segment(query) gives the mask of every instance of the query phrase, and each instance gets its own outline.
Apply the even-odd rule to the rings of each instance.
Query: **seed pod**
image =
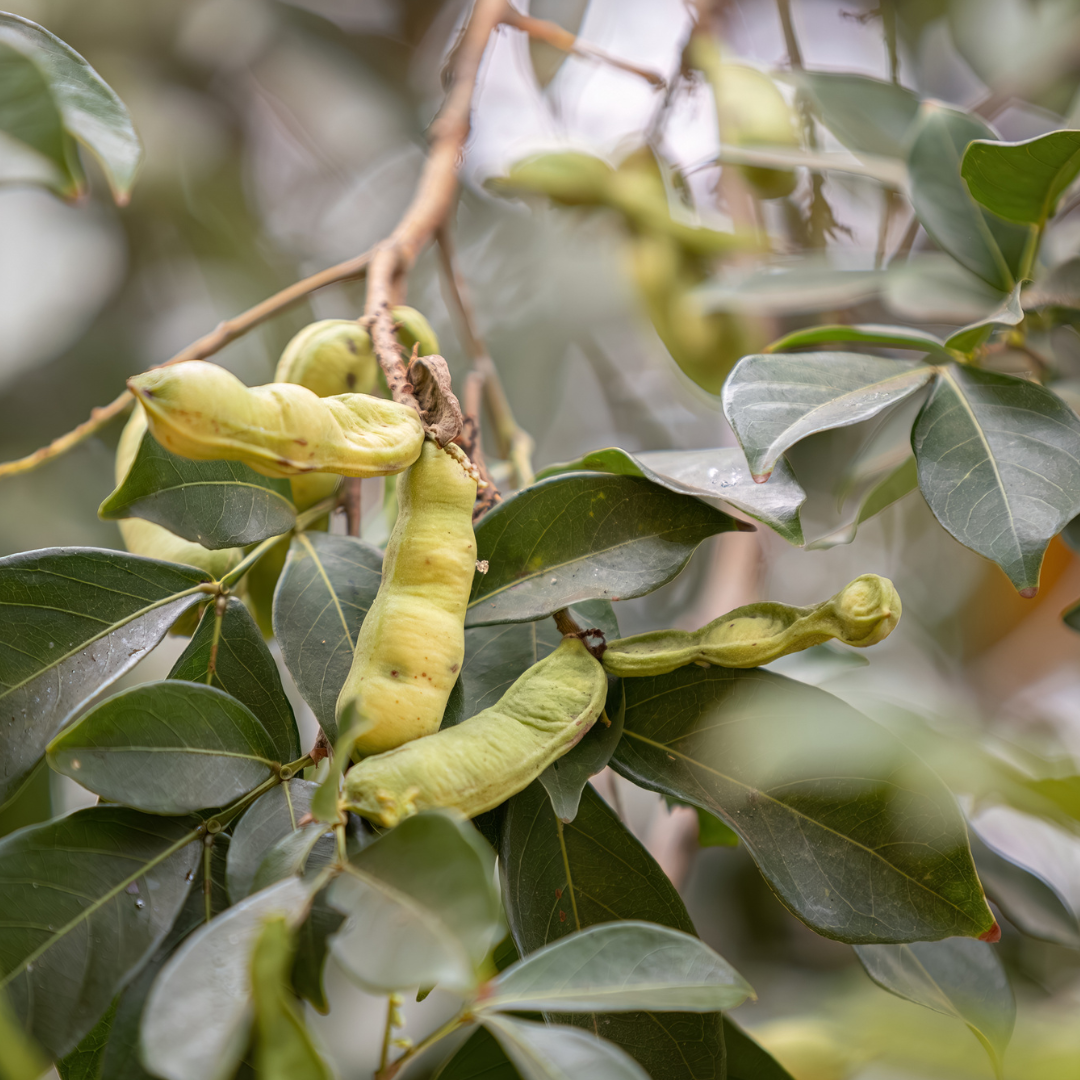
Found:
[[[127,382],[145,408],[151,432],[169,451],[194,460],[240,460],[265,476],[282,477],[314,472],[332,472],[346,476],[377,476],[400,472],[417,459],[423,440],[423,430],[416,412],[407,406],[358,393],[320,399],[305,387],[285,383],[249,388],[224,368],[200,360],[151,370]]]
[[[854,580],[832,598],[813,607],[801,608],[773,602],[762,602],[735,609],[694,632],[664,629],[610,642],[603,655],[603,667],[611,674],[625,677],[662,675],[693,662],[733,668],[752,668],[835,638],[853,647],[867,647],[883,640],[895,627],[901,615],[901,603],[891,580],[868,573]]]
[[[417,351],[419,356],[439,355],[440,351],[437,337],[425,316],[415,309],[407,306],[393,307],[391,313],[397,327],[396,332],[397,338],[408,354],[411,354],[414,344],[418,346]]]
[[[464,657],[464,620],[475,569],[476,543],[471,520],[477,485],[454,456],[427,440],[417,462],[397,480],[398,516],[386,550],[380,588],[359,632],[352,666],[338,698],[336,714],[342,732],[358,717],[370,724],[355,747],[358,755],[377,754],[437,730]]]
[[[328,319],[310,324],[297,333],[289,342],[282,354],[275,372],[274,381],[278,383],[295,383],[306,387],[321,398],[348,393],[372,394],[376,386],[379,368],[367,331],[354,320]]]
[[[120,519],[118,523],[125,546],[129,552],[158,559],[196,566],[219,578],[236,566],[244,555],[240,548],[212,550],[177,536],[164,527],[143,519],[133,517]],[[147,428],[146,415],[137,403],[118,443],[115,461],[115,482],[118,487],[123,483],[133,463]]]
[[[454,807],[470,818],[495,807],[527,786],[582,738],[603,711],[608,683],[602,667],[577,638],[565,638],[554,652],[528,669],[509,688],[498,703],[459,724],[358,763],[345,775],[345,799],[353,810],[390,828],[414,812],[435,807]]]

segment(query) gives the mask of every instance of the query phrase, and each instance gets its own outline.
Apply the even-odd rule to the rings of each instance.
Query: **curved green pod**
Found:
[[[386,550],[380,587],[359,631],[352,666],[339,695],[336,710],[339,729],[345,731],[357,716],[368,725],[355,745],[357,755],[380,754],[410,740],[436,732],[464,658],[464,621],[475,569],[476,542],[471,520],[477,485],[453,455],[427,440],[417,462],[397,480],[398,516]]]
[[[379,755],[363,759],[346,774],[344,795],[350,809],[389,828],[416,811],[435,807],[454,808],[471,818],[500,804],[536,779],[549,765],[575,746],[602,713],[607,693],[607,679],[601,665],[577,638],[568,637],[550,654],[523,673],[495,705],[458,724]]]
[[[835,638],[854,647],[867,647],[883,640],[895,627],[901,615],[901,602],[891,580],[869,573],[857,578],[832,598],[816,606],[801,608],[774,602],[760,602],[733,610],[696,631],[664,630],[651,632],[609,642],[603,656],[603,666],[610,674],[626,677],[662,675],[691,663],[737,668],[753,668]]]
[[[416,411],[404,405],[362,394],[346,394],[322,399],[302,385],[278,382],[250,389],[224,368],[201,360],[151,370],[128,380],[128,386],[143,405],[153,437],[171,452],[195,460],[240,460],[265,476],[284,477],[315,472],[332,472],[344,476],[367,477],[400,473],[418,458],[425,434]]]

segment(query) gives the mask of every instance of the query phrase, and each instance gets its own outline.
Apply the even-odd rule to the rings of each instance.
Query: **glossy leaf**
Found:
[[[232,907],[192,935],[164,966],[149,995],[143,1015],[141,1033],[143,1061],[151,1073],[166,1080],[230,1080],[247,1047],[252,1015],[251,959],[265,919],[280,915],[293,924],[301,920],[310,902],[310,890],[297,878],[288,878]]]
[[[973,197],[990,211],[1010,221],[1042,227],[1054,213],[1059,199],[1080,173],[1080,130],[1058,130],[1026,141],[1010,143],[978,140],[969,145],[964,155],[961,172]]]
[[[983,934],[995,926],[967,848],[966,831],[952,796],[933,772],[885,730],[832,695],[760,669],[737,670],[688,666],[661,677],[626,680],[627,708],[624,735],[611,766],[637,784],[715,812],[737,832],[782,903],[820,934],[849,942],[892,942]]]
[[[357,539],[320,533],[303,533],[294,539],[274,597],[273,626],[286,665],[305,701],[309,704],[331,743],[338,737],[335,715],[336,700],[351,666],[357,635],[367,611],[376,596],[381,579],[382,555],[377,549]]]
[[[187,896],[190,877],[202,853],[199,827],[190,821],[153,817],[115,806],[99,806],[11,834],[0,842],[0,988],[33,1037],[55,1057],[65,1056],[97,1022],[119,990],[166,936]]]
[[[733,1021],[727,1016],[723,1017],[724,1038],[727,1054],[727,1080],[794,1080],[784,1068]]]
[[[784,461],[779,462],[772,483],[764,486],[755,483],[748,470],[744,456],[738,449],[725,447],[705,450],[642,451],[632,454],[618,448],[608,448],[592,452],[573,462],[548,467],[539,474],[540,479],[564,472],[590,470],[621,475],[640,476],[673,490],[692,495],[714,506],[724,502],[768,526],[795,545],[804,542],[798,512],[806,496]]]
[[[116,1009],[115,1000],[94,1027],[80,1040],[79,1044],[62,1059],[56,1063],[56,1070],[62,1080],[99,1080],[102,1063]],[[7,1076],[0,1061],[0,1075]]]
[[[223,690],[250,710],[262,723],[274,744],[280,762],[293,762],[302,756],[300,740],[292,708],[285,693],[277,665],[247,608],[238,598],[230,597],[220,615],[211,604],[206,609],[190,642],[169,673],[169,678],[211,685]]]
[[[502,933],[499,897],[493,883],[494,857],[490,848],[470,824],[442,811],[428,811],[412,816],[356,854],[327,892],[330,905],[349,917],[344,927],[330,942],[333,955],[352,978],[371,992],[388,992],[416,986],[470,991],[476,984],[479,965]]]
[[[103,701],[49,744],[48,758],[51,766],[106,799],[153,813],[178,814],[224,805],[246,794],[273,774],[275,764],[283,764],[267,729],[245,706],[217,688],[175,680],[137,685]]]
[[[970,354],[989,337],[992,331],[997,327],[1018,325],[1024,318],[1024,311],[1021,302],[1021,285],[1019,282],[997,308],[950,335],[946,343],[949,348],[963,353]]]
[[[727,380],[722,394],[724,411],[744,451],[752,474],[760,481],[768,478],[784,451],[813,433],[863,422],[908,397],[930,382],[935,370],[925,364],[840,352],[824,352],[789,355],[751,355],[740,360]]]
[[[854,342],[882,347],[942,354],[946,353],[944,340],[928,332],[901,326],[835,324],[806,327],[792,332],[771,343],[764,351],[768,353],[776,353],[808,346],[841,342]]]
[[[476,529],[478,559],[489,563],[488,573],[475,576],[466,624],[474,625],[535,620],[568,605],[591,599],[619,600],[647,594],[677,575],[702,540],[718,533],[745,527],[730,516],[697,500],[636,477],[578,473],[551,477],[513,495],[482,518]]]
[[[937,520],[961,543],[999,564],[1023,595],[1033,595],[1038,588],[1040,567],[1048,543],[1080,510],[1080,418],[1048,389],[1015,377],[954,365],[943,371],[916,422],[912,439],[918,465],[919,485]]]
[[[147,432],[143,437],[134,460],[124,480],[101,505],[98,515],[105,520],[138,517],[162,526],[173,533],[210,549],[221,549],[255,543],[291,530],[297,514],[291,500],[289,480],[265,478],[241,462],[188,460],[168,452]]]
[[[970,844],[976,867],[988,897],[1017,928],[1029,936],[1080,950],[1080,920],[1050,884],[1033,871],[1017,864],[982,841],[976,833],[969,833]]]
[[[0,13],[0,41],[32,60],[42,73],[67,131],[92,151],[104,170],[117,203],[127,203],[142,156],[142,148],[126,108],[117,95],[82,57],[61,40],[39,25],[13,14]]]
[[[257,892],[289,876],[300,875],[330,863],[334,859],[333,838],[328,826],[320,822],[311,822],[286,835],[276,842],[261,861],[252,884],[252,892]]]
[[[511,966],[489,984],[488,993],[474,1006],[477,1012],[565,1011],[572,1012],[648,1010],[710,1012],[733,1008],[754,994],[748,983],[724,960],[695,936],[655,924],[628,920],[590,927],[550,944]]]
[[[621,919],[646,920],[693,935],[694,926],[679,895],[663,871],[590,786],[585,789],[577,816],[571,824],[560,824],[541,785],[534,784],[509,801],[501,835],[500,864],[508,923],[519,951],[523,957],[582,928]],[[719,1014],[637,1012],[564,1017],[621,1045],[652,1075],[669,1080],[723,1080],[724,1046]]]
[[[1006,973],[992,946],[963,938],[953,938],[948,940],[894,945],[858,945],[855,950],[870,977],[880,986],[896,995],[965,1022],[990,1056],[997,1074],[1001,1075],[1002,1057],[1010,1039],[1015,1021],[1016,1004]]]
[[[44,754],[46,745],[80,707],[134,665],[159,642],[179,615],[203,598],[197,587],[210,577],[193,568],[155,561],[121,552],[87,548],[65,548],[27,552],[0,560],[0,804],[12,797]]]
[[[909,158],[912,203],[921,224],[937,245],[973,273],[995,288],[1007,294],[1016,285],[1030,234],[1028,228],[1005,221],[979,206],[972,198],[960,172],[961,162],[968,144],[975,140],[997,140],[994,131],[976,116],[926,102],[922,108],[918,131]]]

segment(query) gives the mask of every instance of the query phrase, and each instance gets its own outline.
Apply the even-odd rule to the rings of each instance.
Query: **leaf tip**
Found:
[[[1020,596],[1026,599],[1032,599],[1038,594],[1038,586],[1029,586],[1018,591]]]
[[[752,477],[755,483],[759,484],[767,482],[772,474],[773,470],[771,467],[768,471],[761,473],[752,472]]]
[[[991,944],[999,942],[1001,938],[1001,929],[996,919],[991,928],[978,936],[978,940]]]

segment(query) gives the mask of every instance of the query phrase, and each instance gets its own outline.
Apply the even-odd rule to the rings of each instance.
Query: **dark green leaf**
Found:
[[[82,705],[134,665],[160,641],[177,617],[203,597],[197,587],[210,577],[198,570],[119,552],[85,548],[67,548],[29,552],[0,559],[0,804],[15,793],[41,758],[49,741]]]
[[[1015,326],[1024,319],[1024,311],[1021,304],[1021,286],[1019,282],[1009,295],[1005,297],[997,308],[950,335],[946,343],[950,349],[969,354],[987,339],[995,328],[1002,326]]]
[[[1080,130],[1058,130],[1023,142],[1007,143],[978,140],[968,145],[960,171],[973,197],[990,211],[1010,221],[1042,227],[1055,212],[1059,198],[1080,173]]]
[[[467,1040],[441,1067],[435,1075],[434,1080],[519,1080],[521,1074],[516,1070],[494,1037],[484,1027],[478,1027]]]
[[[522,959],[492,980],[483,999],[474,1006],[476,1012],[570,1011],[575,1012],[638,1010],[712,1012],[735,1007],[754,994],[749,985],[725,960],[694,936],[649,922],[625,920],[587,928],[554,942]]]
[[[535,783],[509,802],[501,839],[500,860],[508,922],[522,957],[581,928],[620,919],[642,919],[693,934],[694,928],[682,900],[662,870],[590,786],[585,789],[578,814],[571,824],[560,824],[541,785]],[[596,1014],[572,1019],[630,1051],[651,1075],[669,1080],[723,1080],[724,1049],[719,1014],[643,1013]]]
[[[327,865],[333,860],[335,854],[330,827],[320,822],[312,822],[284,836],[273,845],[261,862],[252,883],[251,892],[257,892],[289,876],[305,874],[308,870]]]
[[[975,140],[996,140],[996,135],[984,122],[971,114],[959,112],[936,104],[924,103],[917,133],[909,158],[912,203],[921,224],[937,245],[973,273],[1001,292],[1010,293],[1021,275],[1021,267],[1031,231],[1026,227],[1007,222],[979,206],[972,198],[960,173],[961,161],[968,144]]]
[[[331,948],[336,959],[360,985],[374,992],[387,992],[415,986],[440,986],[452,990],[471,990],[476,984],[479,965],[502,934],[499,897],[493,881],[494,857],[490,848],[470,824],[440,811],[426,811],[409,818],[359,852],[328,889],[329,904],[349,917],[345,927],[332,939]]]
[[[930,381],[935,371],[929,365],[842,352],[826,352],[785,355],[750,355],[738,361],[723,389],[723,409],[745,452],[752,473],[757,480],[767,479],[783,452],[806,437],[825,430],[852,425],[872,417],[916,392]]]
[[[328,738],[333,742],[338,735],[335,717],[336,700],[351,667],[357,634],[381,582],[382,554],[376,548],[357,539],[320,533],[303,533],[294,539],[275,594],[273,614],[274,628],[286,665],[304,699],[310,705]]]
[[[273,765],[282,763],[267,728],[243,705],[219,689],[198,684],[172,680],[138,685],[103,701],[49,744],[49,764],[104,798],[153,813],[182,814],[201,809],[222,806],[242,796],[273,775]]]
[[[919,485],[937,519],[959,542],[999,564],[1023,595],[1034,595],[1039,583],[1039,571],[1047,544],[1080,510],[1080,418],[1048,389],[1012,376],[953,365],[943,371],[916,422],[912,439],[918,464]]]
[[[723,818],[738,833],[777,895],[796,915],[822,935],[852,942],[904,941],[981,934],[995,926],[967,848],[965,827],[952,796],[935,774],[885,730],[832,695],[763,670],[705,669],[691,665],[661,677],[626,680],[627,710],[624,734],[611,766],[640,785],[697,805]]]
[[[304,998],[321,1014],[326,1014],[330,1011],[323,980],[325,964],[329,951],[329,939],[342,925],[344,917],[328,905],[324,891],[315,896],[309,916],[297,930],[297,949],[291,975],[293,986],[298,995]]]
[[[698,807],[693,807],[699,820],[698,842],[700,847],[729,847],[738,845],[738,836],[730,827],[714,815]]]
[[[253,951],[265,919],[279,914],[294,924],[300,921],[310,902],[310,890],[297,878],[288,878],[232,907],[192,935],[170,959],[155,982],[146,1003],[141,1027],[143,1060],[151,1073],[173,1080],[230,1080],[248,1045],[252,1007],[249,968]]]
[[[484,516],[476,528],[478,559],[489,563],[488,573],[475,576],[467,624],[476,625],[534,620],[569,605],[590,599],[624,599],[649,593],[677,575],[700,542],[710,536],[741,527],[735,519],[694,499],[636,477],[581,473],[555,476],[518,492]]]
[[[1029,936],[1080,950],[1080,920],[1049,883],[1032,871],[1020,866],[986,844],[973,832],[968,833],[977,871],[989,898],[1016,927]]]
[[[296,518],[288,479],[268,479],[240,462],[218,461],[195,461],[179,457],[162,448],[146,431],[125,479],[100,506],[98,515],[106,521],[137,516],[166,528],[173,533],[210,549],[221,549],[255,543],[291,530]]]
[[[277,665],[245,605],[237,598],[230,596],[221,615],[212,604],[207,607],[192,639],[169,673],[169,678],[212,685],[223,690],[249,709],[261,722],[275,746],[279,760],[286,763],[298,760],[302,753],[293,711],[283,688]]]
[[[876,983],[891,993],[966,1023],[990,1056],[997,1074],[1001,1076],[1001,1062],[1015,1023],[1015,1000],[1006,973],[992,946],[960,937],[947,940],[894,945],[862,945],[855,950],[867,972]]]
[[[789,1073],[733,1021],[726,1015],[723,1019],[724,1038],[727,1054],[727,1080],[794,1080]]]
[[[548,467],[539,474],[540,480],[564,472],[588,470],[643,477],[672,490],[692,495],[711,505],[727,503],[773,529],[795,545],[804,542],[798,512],[806,496],[783,460],[779,463],[771,484],[761,485],[754,482],[747,467],[744,455],[735,447],[704,450],[641,451],[633,455],[618,448],[608,448],[592,452],[573,462]]]
[[[795,73],[791,78],[809,92],[825,125],[844,146],[856,153],[868,153],[889,157],[906,158],[920,104],[918,97],[910,91],[896,84],[858,75],[836,72],[806,72]]]
[[[83,1038],[75,1048],[56,1064],[56,1069],[62,1080],[98,1080],[101,1074],[101,1067],[117,1006],[115,999],[112,1004],[94,1027]],[[0,1065],[0,1073],[4,1072]]]
[[[794,331],[771,343],[765,351],[770,354],[807,346],[843,342],[855,342],[887,348],[907,349],[921,352],[946,353],[944,341],[933,334],[913,328],[898,326],[837,324],[807,327]]]
[[[497,1014],[485,1015],[484,1024],[493,1034],[524,1080],[578,1080],[586,1076],[593,1080],[649,1080],[649,1076],[632,1057],[615,1045],[577,1028],[525,1021]]]
[[[96,1023],[116,994],[167,934],[184,902],[203,847],[194,841],[202,830],[190,821],[148,816],[119,807],[100,805],[42,825],[29,827],[0,841],[0,962],[0,987],[31,1033],[55,1058],[65,1056]]]
[[[106,173],[116,201],[122,205],[127,202],[142,155],[142,148],[126,108],[117,95],[82,57],[61,40],[39,25],[13,14],[0,13],[0,41],[32,60],[42,73],[63,119],[65,129],[94,153]]]

